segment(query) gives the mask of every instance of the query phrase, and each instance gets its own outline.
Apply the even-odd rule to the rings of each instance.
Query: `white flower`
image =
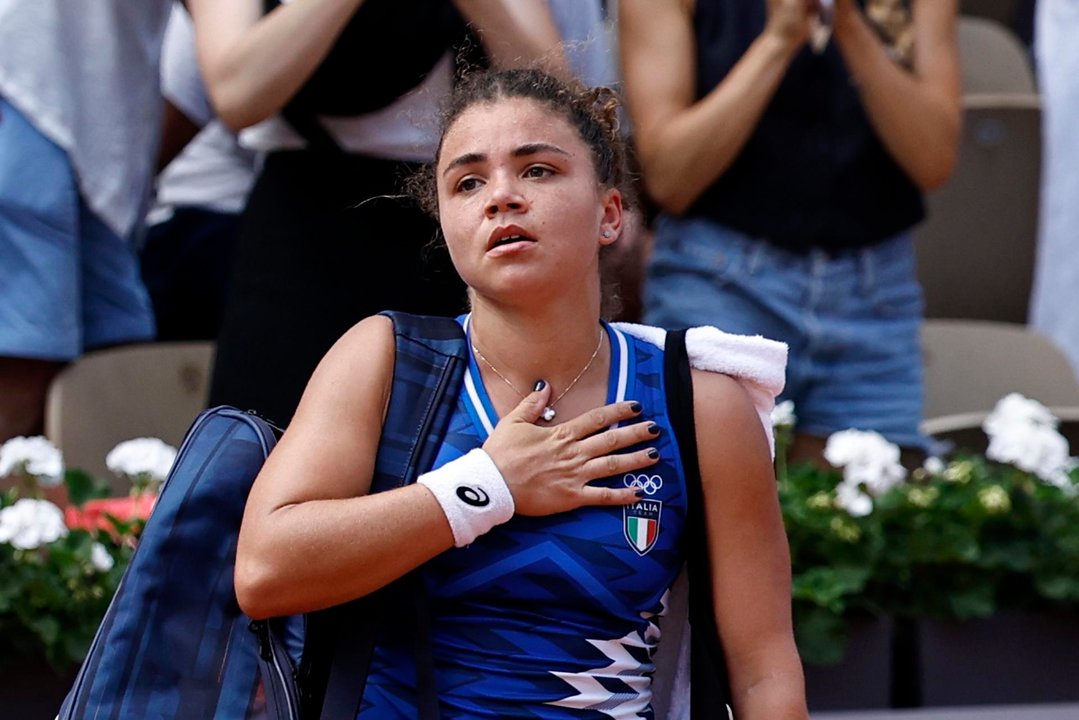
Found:
[[[855,543],[860,539],[862,532],[860,528],[855,524],[849,521],[845,521],[838,517],[833,517],[830,522],[829,526],[833,533],[842,541],[848,543]]]
[[[0,510],[0,542],[8,542],[17,549],[31,550],[54,541],[68,534],[68,529],[64,523],[63,511],[57,506],[49,501],[22,497],[10,506]]]
[[[793,400],[787,400],[780,403],[774,407],[771,413],[771,420],[773,427],[786,426],[794,426],[796,422],[795,407]]]
[[[808,508],[816,510],[825,510],[830,509],[833,505],[832,497],[826,492],[820,491],[807,498],[806,503]]]
[[[931,475],[940,475],[945,472],[946,466],[941,458],[934,456],[930,456],[925,459],[922,467],[925,472]]]
[[[832,434],[827,441],[824,453],[825,459],[834,466],[842,468],[845,482],[855,486],[862,486],[873,497],[880,496],[899,483],[906,477],[906,469],[899,463],[900,455],[899,447],[883,438],[880,434],[873,431],[862,431],[850,429]]]
[[[871,513],[873,508],[872,498],[855,484],[843,482],[836,487],[836,503],[853,517],[862,517]]]
[[[10,439],[0,447],[0,477],[25,473],[34,478],[43,486],[57,486],[63,481],[64,468],[62,454],[59,449],[43,436],[25,437],[20,436]]]
[[[1055,430],[1053,425],[1036,422],[995,425],[995,432],[989,432],[989,446],[985,451],[985,458],[1013,465],[1028,473],[1033,473],[1048,483],[1061,487],[1071,485],[1066,473],[1071,465],[1067,439]]]
[[[974,472],[974,465],[969,459],[951,463],[944,470],[943,476],[946,481],[964,484],[968,482],[972,479]]]
[[[997,484],[983,489],[978,492],[978,498],[983,507],[991,514],[1001,514],[1009,512],[1011,508],[1011,500],[1006,490]]]
[[[995,435],[1008,432],[1012,427],[1018,426],[1022,427],[1037,426],[1053,428],[1057,427],[1058,421],[1046,407],[1037,401],[1025,397],[1018,393],[1010,393],[998,401],[993,410],[987,417],[982,426],[985,433],[991,437]]]
[[[930,507],[939,497],[940,491],[934,487],[920,488],[922,487],[911,487],[907,493],[907,498],[911,505],[924,509]]]
[[[165,480],[176,458],[177,449],[159,439],[146,437],[134,439],[119,443],[106,455],[106,465],[113,473],[131,478],[147,476],[158,483]]]
[[[93,567],[100,572],[108,572],[114,565],[114,559],[105,547],[100,543],[95,542],[91,549],[91,556],[90,560]]]

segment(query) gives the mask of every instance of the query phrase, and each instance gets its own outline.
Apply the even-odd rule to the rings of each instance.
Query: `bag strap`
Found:
[[[454,319],[387,311],[381,314],[391,317],[394,324],[396,357],[390,400],[376,459],[372,491],[377,492],[412,484],[418,476],[432,467],[456,407],[456,400],[468,363],[467,345],[461,325]]]
[[[462,327],[453,319],[388,311],[383,313],[393,320],[396,352],[391,394],[375,464],[372,492],[380,492],[413,483],[420,474],[432,466],[456,406],[456,399],[468,362],[467,348]],[[345,625],[355,628],[355,632],[344,634],[339,622],[329,629],[346,651],[336,653],[331,665],[320,720],[354,720],[360,708],[374,646],[374,638],[385,610],[371,614],[367,603],[353,602],[342,606],[340,613],[348,615]],[[421,720],[438,720],[439,710],[430,640],[429,604],[421,578],[411,573],[378,593],[375,603],[412,602],[416,616],[417,700]]]
[[[686,534],[689,618],[691,630],[691,716],[697,718],[721,717],[725,708],[730,713],[730,691],[728,674],[721,639],[714,615],[708,537],[695,427],[692,380],[688,355],[685,343],[686,329],[667,331],[664,352],[664,379],[669,417],[679,448],[686,481],[688,513]]]

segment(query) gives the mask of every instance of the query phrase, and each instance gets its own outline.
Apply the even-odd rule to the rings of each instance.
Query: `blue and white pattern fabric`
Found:
[[[605,325],[612,349],[607,401],[637,400],[644,406],[643,417],[659,424],[662,433],[650,444],[660,451],[660,462],[646,470],[602,479],[594,484],[613,487],[638,486],[645,492],[640,502],[628,507],[588,507],[548,517],[517,516],[463,548],[451,549],[429,562],[424,570],[431,601],[436,676],[443,718],[654,718],[651,702],[652,661],[670,588],[683,564],[683,527],[686,515],[683,469],[667,415],[660,348]],[[359,719],[415,718],[415,671],[409,627],[390,627],[377,647]],[[473,357],[435,467],[451,461],[483,443],[498,420]]]

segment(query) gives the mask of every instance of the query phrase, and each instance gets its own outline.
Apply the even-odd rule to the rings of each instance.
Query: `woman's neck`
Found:
[[[470,339],[477,353],[477,361],[487,382],[488,391],[504,383],[521,396],[530,392],[536,380],[543,379],[552,386],[552,400],[572,385],[571,393],[577,393],[595,384],[593,378],[601,378],[604,385],[609,365],[609,352],[599,320],[598,308],[586,309],[578,306],[575,311],[552,311],[548,308],[528,313],[476,301],[474,305],[470,323]]]

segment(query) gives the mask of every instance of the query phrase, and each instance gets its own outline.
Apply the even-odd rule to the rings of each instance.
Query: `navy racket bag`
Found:
[[[249,488],[276,442],[279,431],[257,415],[226,406],[203,411],[191,425],[140,539],[138,546],[57,719],[64,720],[239,720],[280,712],[272,697],[266,709],[259,668],[261,652],[264,668],[269,648],[257,636],[236,603],[233,580],[237,536]],[[461,328],[452,320],[387,312],[394,322],[397,353],[390,402],[380,446],[372,492],[403,485],[430,467],[450,417],[467,358]],[[311,664],[301,662],[309,617],[283,619],[288,672]],[[315,664],[333,675],[334,657]]]

